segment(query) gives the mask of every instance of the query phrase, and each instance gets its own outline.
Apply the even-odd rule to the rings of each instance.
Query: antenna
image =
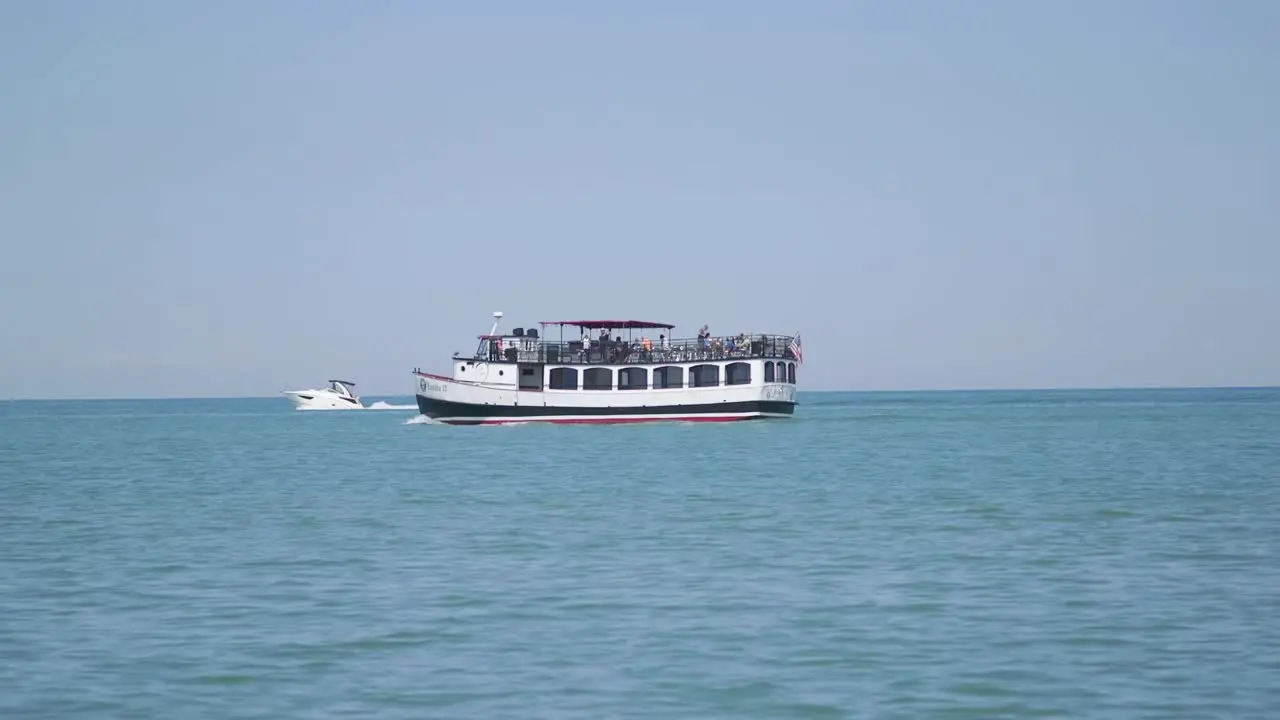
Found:
[[[494,320],[493,324],[489,333],[489,336],[496,335],[498,327],[503,316],[503,312],[499,311],[495,311],[493,314]]]

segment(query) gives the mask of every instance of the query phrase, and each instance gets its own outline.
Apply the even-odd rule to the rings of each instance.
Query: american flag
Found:
[[[798,361],[803,365],[803,352],[801,342],[801,338],[798,330],[791,340],[788,348]]]

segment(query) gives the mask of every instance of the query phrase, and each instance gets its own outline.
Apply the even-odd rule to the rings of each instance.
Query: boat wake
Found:
[[[382,401],[377,401],[364,408],[366,410],[396,410],[400,411],[409,410],[417,410],[417,404],[392,404]]]
[[[408,425],[428,424],[431,425],[443,425],[445,424],[438,421],[420,414],[412,418],[407,419],[403,424]]]
[[[360,411],[404,411],[417,410],[417,406],[412,404],[392,404],[381,401],[377,401],[367,406],[349,406],[345,407],[319,406],[310,406],[296,407],[295,410],[303,412],[310,412],[339,411],[343,412]]]

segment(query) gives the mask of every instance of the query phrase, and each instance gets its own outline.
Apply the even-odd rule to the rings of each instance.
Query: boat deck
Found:
[[[474,355],[455,355],[453,360],[481,360],[493,362],[600,365],[680,363],[755,358],[796,359],[791,349],[792,336],[778,335],[746,335],[685,339],[659,339],[644,337],[619,340],[615,337],[604,343],[593,337],[588,345],[582,340],[549,340],[517,333],[493,339]]]

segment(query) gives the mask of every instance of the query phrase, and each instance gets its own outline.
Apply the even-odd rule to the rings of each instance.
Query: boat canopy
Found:
[[[632,329],[653,328],[672,329],[676,326],[671,324],[655,322],[634,320],[578,320],[576,321],[541,321],[541,325],[565,325],[574,326],[586,329]]]
[[[355,383],[347,381],[341,380],[330,380],[327,382],[340,384],[345,385],[350,387],[354,387]]]

